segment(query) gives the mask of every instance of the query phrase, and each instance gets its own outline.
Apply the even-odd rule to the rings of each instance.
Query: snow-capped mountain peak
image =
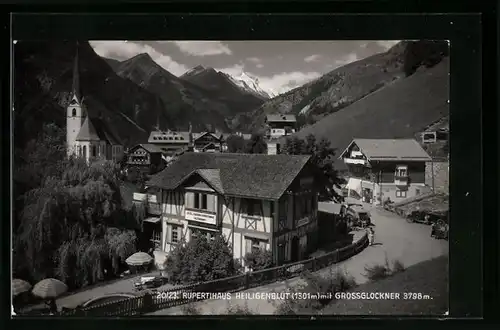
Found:
[[[237,86],[247,91],[261,96],[265,98],[272,98],[276,96],[275,92],[268,90],[264,90],[259,84],[258,78],[253,77],[243,71],[237,75],[233,76],[226,74],[233,83]]]

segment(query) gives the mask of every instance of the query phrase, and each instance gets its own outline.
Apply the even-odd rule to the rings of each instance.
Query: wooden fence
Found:
[[[103,316],[107,317],[112,316],[131,316],[149,313],[159,310],[197,301],[204,300],[203,297],[191,296],[186,293],[205,292],[217,293],[220,292],[236,292],[245,290],[278,281],[282,281],[299,275],[302,271],[307,270],[313,272],[331,265],[345,260],[358,253],[366,247],[369,243],[366,233],[361,239],[352,244],[321,256],[289,264],[226,278],[205,282],[188,285],[154,293],[148,293],[142,296],[135,297],[122,300],[105,303],[95,306],[73,309],[65,312],[60,315],[65,316]]]

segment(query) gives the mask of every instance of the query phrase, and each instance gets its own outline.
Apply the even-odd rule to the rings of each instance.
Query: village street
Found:
[[[375,246],[369,246],[357,255],[343,262],[318,271],[319,274],[328,274],[339,267],[353,276],[359,285],[367,280],[363,275],[365,265],[376,264],[381,264],[385,262],[386,254],[390,262],[398,259],[407,267],[448,253],[448,242],[443,240],[437,240],[430,237],[430,227],[422,224],[410,223],[394,214],[377,208],[368,207],[371,211],[372,221],[375,225]],[[57,306],[62,307],[73,308],[93,298],[114,293],[133,293],[136,276],[72,294],[61,298],[57,300]],[[205,314],[216,314],[224,312],[228,308],[229,303],[244,306],[259,314],[272,314],[274,310],[274,304],[265,300],[217,301],[204,301],[194,304]],[[280,292],[286,290],[285,282],[279,282],[245,291],[249,292]],[[175,315],[181,313],[180,306],[153,312],[152,315]],[[294,278],[287,281],[288,285],[295,286],[304,282],[299,278]],[[158,288],[160,291],[174,287],[168,284]],[[155,271],[154,275],[159,274]],[[40,307],[44,305],[36,305]]]
[[[414,223],[409,223],[404,219],[394,214],[379,208],[371,208],[372,221],[375,225],[375,245],[369,246],[357,255],[343,262],[321,270],[317,273],[327,275],[339,267],[353,276],[359,285],[367,281],[364,268],[366,265],[379,264],[384,264],[387,256],[390,263],[397,259],[403,263],[406,268],[424,261],[448,254],[448,242],[444,240],[437,240],[430,237],[430,226]],[[194,304],[202,314],[222,314],[230,306],[236,305],[246,307],[254,313],[261,315],[272,314],[275,309],[275,303],[265,300],[233,300],[229,301],[217,300],[203,301]],[[281,292],[286,290],[285,281],[249,290],[245,292]],[[154,312],[149,315],[181,315],[181,307],[175,307]],[[303,281],[299,278],[294,278],[287,281],[289,286],[301,285]]]

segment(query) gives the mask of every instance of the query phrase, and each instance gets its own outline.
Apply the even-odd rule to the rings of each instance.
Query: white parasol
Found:
[[[19,279],[13,279],[12,282],[12,296],[14,297],[20,294],[28,291],[32,288],[31,284],[26,281]]]
[[[140,266],[145,265],[151,262],[153,259],[150,255],[144,252],[137,252],[132,255],[126,259],[126,263],[131,266]]]

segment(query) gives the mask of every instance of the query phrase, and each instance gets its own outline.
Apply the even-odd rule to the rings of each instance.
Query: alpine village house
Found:
[[[215,234],[220,233],[227,239],[232,249],[234,257],[244,263],[244,255],[256,249],[267,249],[271,251],[275,264],[281,264],[302,259],[315,246],[317,238],[317,208],[318,202],[308,156],[216,153],[202,153],[186,152],[165,169],[152,176],[148,183],[147,206],[149,216],[145,221],[145,230],[152,231],[152,236],[156,244],[154,249],[169,253],[183,239],[187,242],[196,237],[214,238]]]
[[[126,163],[128,167],[136,167],[142,171],[146,173],[154,173],[158,171],[162,166],[164,162],[162,155],[162,150],[154,144],[138,144],[129,150],[127,154],[127,159]]]
[[[421,194],[429,190],[425,183],[425,175],[426,163],[432,160],[415,139],[354,139],[340,155],[348,169],[349,175],[347,186],[348,196],[357,197],[368,203],[378,204],[389,199],[394,202]]]
[[[270,114],[266,116],[267,134],[266,132],[268,154],[272,155],[281,153],[280,143],[277,141],[284,136],[290,135],[296,132],[297,126],[297,121],[295,115],[285,114]]]
[[[87,111],[84,97],[81,93],[80,86],[78,48],[77,50],[74,63],[73,76],[73,83],[70,103],[67,107],[67,120],[66,139],[68,155],[76,155],[82,157],[88,162],[100,159],[112,160],[116,162],[120,161],[123,157],[123,145],[102,118],[90,118]]]
[[[177,156],[187,151],[202,152],[222,152],[227,150],[224,135],[210,130],[205,132],[197,133],[193,133],[190,124],[189,131],[163,131],[157,128],[157,129],[151,132],[148,141],[148,145],[154,146],[156,150],[160,150],[165,161],[170,162]]]

